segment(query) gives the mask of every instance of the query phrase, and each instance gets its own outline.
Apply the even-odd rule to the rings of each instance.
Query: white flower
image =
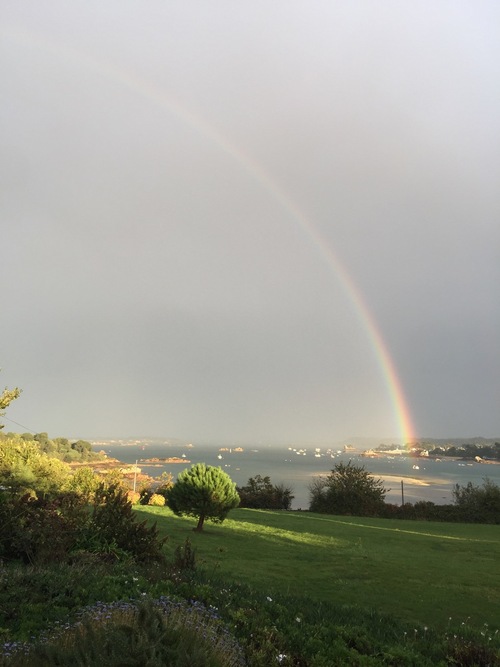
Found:
[[[278,662],[281,663],[283,659],[285,659],[287,657],[286,654],[279,654],[277,657]]]
[[[268,596],[267,599],[267,601],[272,602],[272,598]]]
[[[300,623],[301,622],[301,618],[300,617],[296,617],[296,622]]]

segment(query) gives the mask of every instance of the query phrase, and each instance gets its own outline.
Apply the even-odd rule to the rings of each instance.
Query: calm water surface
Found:
[[[269,476],[274,484],[281,482],[294,489],[295,498],[292,504],[293,509],[307,509],[309,505],[308,484],[313,476],[328,474],[336,463],[352,461],[355,465],[361,465],[376,477],[382,478],[386,487],[391,489],[386,498],[386,502],[401,503],[401,480],[403,480],[405,502],[414,502],[420,500],[429,500],[436,503],[452,503],[452,489],[456,483],[464,484],[470,481],[480,486],[485,476],[500,485],[500,465],[471,463],[457,461],[417,459],[404,456],[373,458],[362,457],[359,452],[345,452],[335,449],[309,447],[297,448],[259,445],[243,447],[243,452],[233,448],[221,452],[217,446],[196,445],[192,446],[143,441],[142,444],[112,444],[94,445],[94,450],[103,450],[110,456],[126,463],[137,463],[143,472],[157,478],[164,471],[172,473],[175,479],[182,470],[200,462],[221,467],[238,486],[245,485],[250,477],[257,475]],[[147,464],[144,459],[153,457],[162,458],[173,457],[186,458],[186,463],[155,465]]]

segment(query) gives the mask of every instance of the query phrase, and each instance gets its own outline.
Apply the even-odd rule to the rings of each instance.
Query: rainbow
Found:
[[[325,260],[342,286],[362,327],[366,334],[384,379],[391,403],[394,408],[399,435],[403,443],[407,446],[415,439],[415,430],[406,398],[393,361],[375,320],[356,285],[346,269],[329,244],[289,195],[282,190],[262,166],[229,142],[227,138],[202,117],[183,106],[172,96],[159,87],[141,78],[130,71],[96,58],[67,45],[57,44],[34,32],[11,27],[3,30],[4,34],[23,46],[34,46],[65,60],[76,62],[117,83],[170,113],[210,141],[233,160],[267,192],[271,195],[278,205],[293,218]]]

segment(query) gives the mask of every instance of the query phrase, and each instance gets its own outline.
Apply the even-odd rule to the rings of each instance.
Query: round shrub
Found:
[[[153,493],[150,497],[148,501],[148,505],[153,506],[164,506],[166,501],[164,496],[159,494]]]
[[[129,502],[133,505],[137,505],[141,503],[140,502],[141,496],[139,492],[131,490],[127,492],[127,498]]]

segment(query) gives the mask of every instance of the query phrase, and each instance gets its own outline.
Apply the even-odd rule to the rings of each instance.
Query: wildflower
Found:
[[[267,601],[272,602],[272,598],[268,596],[267,597]]]
[[[296,617],[295,621],[299,623],[301,622],[301,618],[300,617]]]
[[[286,654],[281,654],[280,652],[277,657],[278,662],[280,663],[287,657]]]

